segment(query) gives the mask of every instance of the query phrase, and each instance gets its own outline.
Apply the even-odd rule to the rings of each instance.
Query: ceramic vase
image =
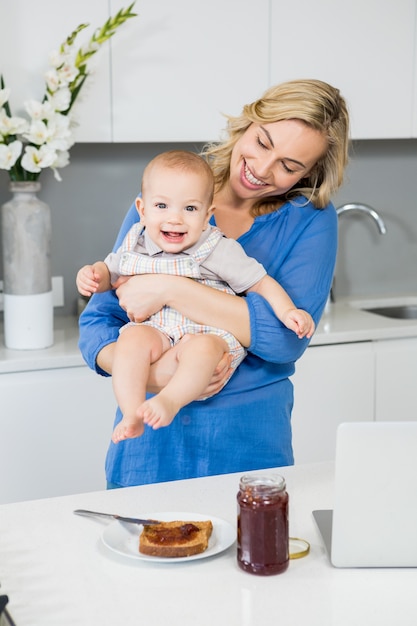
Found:
[[[1,217],[3,268],[4,318],[4,341],[7,348],[19,350],[42,349],[53,345],[53,303],[51,269],[51,212],[49,206],[36,197],[41,187],[40,182],[11,182],[9,187],[13,197],[1,207]]]

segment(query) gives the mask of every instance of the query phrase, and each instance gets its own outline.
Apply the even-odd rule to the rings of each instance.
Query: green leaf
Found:
[[[133,12],[134,2],[124,9],[120,9],[116,15],[108,19],[103,26],[97,29],[93,34],[87,47],[83,49],[78,49],[76,57],[75,64],[80,73],[69,87],[72,93],[71,103],[69,108],[65,113],[69,112],[79,94],[80,90],[88,75],[87,66],[88,60],[97,52],[101,45],[111,38],[115,34],[117,29],[129,19],[138,15]],[[85,25],[80,25],[71,35],[67,40],[74,42],[76,36]]]
[[[72,35],[68,36],[64,43],[60,45],[60,53],[64,52],[65,48],[65,46],[72,46],[74,43],[77,36],[81,31],[89,26],[89,24],[81,24],[70,34]]]

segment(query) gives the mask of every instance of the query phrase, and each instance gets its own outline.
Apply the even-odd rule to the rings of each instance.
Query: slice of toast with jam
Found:
[[[212,535],[213,526],[210,520],[204,521],[172,521],[151,525],[145,525],[139,539],[139,552],[150,556],[163,557],[186,557],[201,553],[207,549],[210,536]]]

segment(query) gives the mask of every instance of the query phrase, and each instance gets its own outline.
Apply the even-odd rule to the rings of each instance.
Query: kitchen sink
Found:
[[[396,319],[417,320],[417,304],[408,304],[406,305],[399,305],[385,306],[369,308],[363,308],[364,311],[376,314],[385,317]]]

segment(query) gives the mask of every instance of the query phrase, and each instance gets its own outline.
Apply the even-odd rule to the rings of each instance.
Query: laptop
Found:
[[[336,567],[347,568],[396,567],[417,567],[417,421],[404,422],[354,422],[340,424],[337,431],[335,464],[334,509],[313,511],[313,515],[324,541],[331,563]]]

